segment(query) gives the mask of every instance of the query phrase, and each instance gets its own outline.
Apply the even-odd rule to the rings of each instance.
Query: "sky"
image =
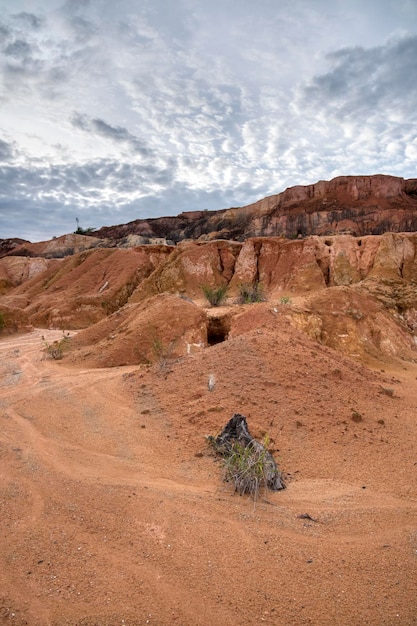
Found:
[[[195,210],[216,210],[250,203],[295,185],[305,185],[343,175],[387,174],[417,179],[417,0],[145,0],[0,0],[0,238],[16,237],[38,242],[75,231],[76,227],[91,228]]]

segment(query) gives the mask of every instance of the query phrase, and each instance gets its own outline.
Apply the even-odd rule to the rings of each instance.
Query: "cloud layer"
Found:
[[[0,0],[0,106],[0,237],[21,236],[35,241],[74,230],[76,215],[84,227],[126,222],[141,217],[176,214],[184,210],[215,209],[245,204],[295,184],[306,184],[338,175],[384,173],[417,178],[417,28],[417,5],[406,0],[360,3],[355,0],[332,0],[283,2],[236,0],[190,0],[145,2],[96,0],[50,0],[33,2]]]

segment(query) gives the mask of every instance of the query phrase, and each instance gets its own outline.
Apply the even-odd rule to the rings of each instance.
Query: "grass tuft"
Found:
[[[207,285],[203,285],[201,288],[207,300],[211,306],[216,307],[221,305],[225,300],[227,294],[228,286],[224,285],[217,287],[211,287]]]
[[[260,490],[267,485],[266,468],[266,459],[267,451],[250,443],[246,446],[236,441],[231,447],[229,454],[225,459],[225,481],[233,483],[235,492],[241,495],[248,494],[257,500]]]
[[[238,288],[237,304],[247,304],[267,301],[261,284],[262,283],[258,282],[252,283],[241,283]]]

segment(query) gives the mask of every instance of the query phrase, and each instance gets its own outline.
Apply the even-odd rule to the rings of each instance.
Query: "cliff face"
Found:
[[[338,177],[329,182],[322,181],[314,185],[290,188],[278,196],[272,207],[265,209],[262,201],[249,208],[250,217],[249,228],[263,235],[282,234],[287,236],[306,235],[323,235],[347,232],[357,236],[372,234],[382,234],[386,232],[412,232],[417,230],[417,179],[406,180],[390,176],[379,175],[364,177]]]
[[[202,285],[214,286],[227,285],[229,298],[235,299],[242,284],[261,283],[266,296],[271,300],[283,296],[304,295],[335,287],[353,287],[372,292],[378,299],[389,298],[388,291],[395,292],[398,302],[391,305],[402,312],[417,307],[417,233],[387,233],[381,236],[352,237],[348,234],[324,237],[315,236],[292,241],[277,237],[250,238],[243,243],[218,240],[209,242],[184,242],[175,247],[147,245],[126,250],[115,248],[86,251],[60,260],[30,259],[19,257],[6,257],[0,260],[0,270],[8,271],[9,280],[14,277],[16,286],[10,286],[0,302],[9,306],[16,302],[26,302],[25,307],[34,324],[56,324],[59,319],[68,328],[81,328],[107,316],[127,303],[140,303],[151,297],[162,293],[181,294],[196,301],[204,302]]]
[[[228,285],[229,298],[236,298],[240,285],[260,282],[269,299],[279,298],[284,295],[307,294],[331,287],[351,287],[378,284],[392,284],[417,285],[417,233],[386,234],[381,236],[369,236],[358,238],[347,235],[321,237],[317,236],[291,241],[276,237],[251,238],[243,243],[218,240],[210,242],[185,242],[175,247],[162,263],[140,283],[130,297],[130,302],[139,302],[159,293],[181,293],[195,300],[202,300],[202,285]],[[417,290],[415,299],[417,304]]]
[[[310,185],[292,187],[279,194],[268,197],[246,206],[215,211],[198,211],[183,213],[176,216],[136,220],[125,224],[101,228],[86,235],[70,234],[45,242],[32,243],[16,239],[0,240],[0,257],[8,256],[60,258],[93,248],[123,247],[129,248],[148,243],[177,243],[185,239],[204,241],[223,239],[241,242],[251,237],[280,237],[291,239],[313,235],[351,234],[355,236],[376,235],[386,233],[417,232],[417,179],[406,179],[385,175],[340,177]]]
[[[114,342],[119,335],[116,329],[125,317],[135,319],[135,311],[146,310],[151,299],[156,297],[161,315],[144,315],[142,321],[146,328],[130,328],[130,320],[122,333],[141,345],[148,332],[160,333],[164,328],[181,327],[172,309],[170,298],[181,296],[181,302],[192,301],[191,310],[207,307],[202,286],[227,286],[227,302],[229,310],[224,319],[216,309],[212,309],[213,326],[207,321],[207,343],[210,333],[234,336],[239,328],[237,300],[242,284],[260,284],[267,300],[267,316],[270,321],[285,316],[296,326],[316,340],[349,354],[399,355],[403,358],[414,358],[417,350],[417,233],[387,233],[381,236],[354,237],[350,235],[314,236],[291,241],[280,237],[249,238],[243,243],[220,240],[205,242],[184,242],[176,246],[144,246],[128,249],[108,248],[88,250],[62,259],[38,259],[23,257],[5,257],[0,260],[0,268],[19,283],[0,298],[0,309],[8,328],[31,325],[69,329],[82,329],[103,321],[102,329]],[[204,345],[204,329],[193,335],[194,317],[181,305],[189,319],[190,330],[180,330],[187,340],[179,342],[185,350],[188,344]],[[245,327],[261,323],[256,315],[253,320],[246,318]],[[164,330],[166,342],[178,341]],[[119,351],[124,360],[124,348]],[[128,359],[134,359],[135,350]]]
[[[282,236],[293,239],[298,236],[335,234],[347,232],[357,236],[390,232],[417,232],[417,179],[405,179],[386,175],[338,177],[330,181],[321,181],[313,185],[292,187],[277,195],[270,196],[248,206],[212,212],[201,212],[183,213],[178,216],[134,221],[124,225],[104,228],[94,232],[94,236],[119,240],[131,234],[152,237],[163,237],[177,241],[185,238],[205,240],[219,238],[242,241],[248,237],[261,236]]]

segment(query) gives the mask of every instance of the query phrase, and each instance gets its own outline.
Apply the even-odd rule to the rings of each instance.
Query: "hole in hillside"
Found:
[[[230,331],[230,316],[224,316],[222,317],[209,317],[207,325],[207,340],[208,346],[212,346],[220,343],[228,339],[228,335]]]
[[[361,239],[358,239],[357,241],[357,245],[360,246],[362,245],[362,243]]]
[[[333,241],[331,240],[325,240],[325,245],[330,247],[331,246],[333,245]]]

